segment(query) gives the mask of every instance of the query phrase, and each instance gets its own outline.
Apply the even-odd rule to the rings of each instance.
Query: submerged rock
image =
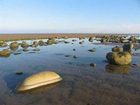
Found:
[[[14,74],[18,75],[22,75],[24,73],[20,71],[18,71]]]
[[[96,67],[96,64],[95,63],[91,63],[90,66],[92,67]]]
[[[58,82],[62,80],[62,79],[57,73],[49,71],[43,71],[45,72],[40,72],[32,75],[26,78],[17,89],[17,91],[24,91],[39,87],[46,85],[52,84]]]
[[[92,48],[94,49],[87,50],[90,52],[96,52],[96,48]]]
[[[0,57],[9,57],[11,53],[10,52],[8,49],[3,49],[5,50],[0,51]]]
[[[132,55],[128,52],[110,52],[108,53],[107,53],[106,57],[107,59],[110,64],[122,65],[126,65],[131,64],[132,59]]]

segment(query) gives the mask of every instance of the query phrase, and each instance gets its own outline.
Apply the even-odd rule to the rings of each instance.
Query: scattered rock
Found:
[[[30,50],[28,48],[24,48],[23,51],[26,52]]]
[[[18,42],[12,42],[10,45],[10,49],[14,51],[16,51],[19,47],[19,46]]]
[[[47,42],[48,45],[55,44],[56,44],[56,42],[54,38],[49,38]]]
[[[87,50],[90,52],[96,52],[96,48],[92,48],[94,49]]]
[[[96,64],[95,63],[91,63],[90,66],[92,67],[96,67]]]
[[[14,74],[18,75],[22,75],[24,73],[20,71],[18,71]]]
[[[73,49],[73,51],[76,51],[76,49]]]
[[[34,41],[32,45],[32,47],[37,47],[38,46],[38,42],[36,41]]]
[[[5,47],[9,45],[4,41],[0,41],[0,47]]]
[[[9,57],[11,53],[10,52],[8,49],[3,49],[5,50],[0,51],[0,57]]]
[[[21,43],[21,47],[25,49],[27,49],[29,46],[29,44],[24,41]]]
[[[42,40],[39,40],[38,45],[40,46],[44,46],[45,44],[46,43]]]

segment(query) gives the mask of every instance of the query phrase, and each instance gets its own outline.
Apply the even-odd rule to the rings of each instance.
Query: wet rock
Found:
[[[57,73],[50,71],[42,71],[44,72],[40,72],[32,75],[26,78],[17,89],[18,92],[25,91],[39,87],[55,83],[61,81],[62,79]]]
[[[123,48],[121,47],[116,46],[112,48],[112,51],[115,52],[123,52]]]
[[[90,66],[92,67],[96,67],[96,64],[95,63],[91,63]]]
[[[73,49],[73,51],[76,51],[76,49]]]
[[[18,71],[14,74],[18,75],[22,75],[24,73],[20,71]]]
[[[32,44],[32,47],[37,47],[38,46],[38,42],[36,41],[35,40]]]
[[[54,38],[49,38],[47,42],[48,45],[55,44],[56,44],[56,42]]]
[[[46,43],[42,40],[39,40],[38,45],[40,46],[44,46],[45,44]]]
[[[65,55],[65,57],[70,57],[72,55]]]
[[[94,49],[87,50],[90,52],[96,52],[96,48],[92,48]]]
[[[16,51],[19,47],[19,43],[17,42],[12,42],[10,45],[10,49],[14,51]]]
[[[10,52],[8,49],[3,49],[5,50],[0,51],[0,57],[9,57],[11,53]]]
[[[83,44],[85,42],[82,41],[80,42],[79,43],[79,44]]]
[[[29,46],[29,44],[24,41],[21,43],[21,47],[25,49],[27,49]]]
[[[5,47],[9,45],[4,41],[0,41],[0,47]]]
[[[76,57],[78,56],[73,56],[74,59],[78,58]]]
[[[135,46],[131,43],[126,43],[128,44],[124,44],[123,47],[123,51],[127,51],[131,53],[132,52],[132,48]]]
[[[127,65],[131,64],[132,59],[132,55],[128,52],[109,52],[108,54],[107,52],[106,58],[110,64],[121,65]]]
[[[66,44],[70,43],[71,42],[65,41],[63,42]]]
[[[93,42],[94,38],[92,37],[90,37],[88,41],[91,42]]]

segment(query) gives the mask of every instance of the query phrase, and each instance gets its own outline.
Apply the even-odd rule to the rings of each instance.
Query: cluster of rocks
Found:
[[[107,53],[106,58],[110,64],[121,65],[127,65],[131,64],[132,60],[132,57],[131,50],[133,46],[133,44],[131,43],[127,44],[125,44],[124,43],[123,48],[117,46],[113,48],[112,47],[112,52]]]
[[[117,35],[119,36],[115,35],[110,35],[112,36],[108,35],[110,36],[105,36],[101,37],[100,41],[103,43],[107,42],[118,43],[130,43],[128,42],[136,43],[140,43],[140,39],[139,39],[135,36],[127,37],[129,36],[121,36]]]

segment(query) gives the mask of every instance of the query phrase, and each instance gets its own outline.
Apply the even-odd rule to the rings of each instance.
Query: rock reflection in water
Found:
[[[107,64],[105,68],[107,72],[117,74],[128,74],[130,70],[130,66],[128,65],[123,66],[117,65],[108,64],[108,66]]]

